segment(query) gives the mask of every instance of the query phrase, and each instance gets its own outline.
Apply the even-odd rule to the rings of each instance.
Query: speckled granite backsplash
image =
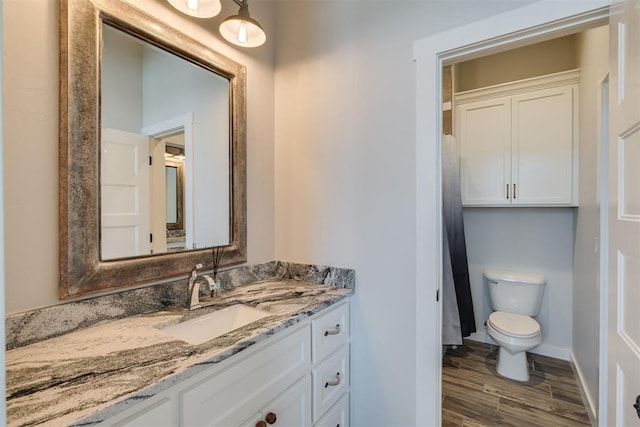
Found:
[[[8,350],[65,334],[72,331],[84,328],[106,321],[159,310],[186,301],[187,295],[186,277],[173,281],[137,289],[105,295],[7,316],[6,321],[6,346]],[[355,271],[350,269],[274,261],[268,263],[234,268],[218,272],[225,289],[230,289],[263,280],[300,280],[342,288],[355,288]]]

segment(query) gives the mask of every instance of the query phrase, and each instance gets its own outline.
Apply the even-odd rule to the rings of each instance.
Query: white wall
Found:
[[[139,39],[134,41],[118,30],[108,26],[103,26],[103,51],[101,81],[101,124],[102,128],[112,128],[139,134],[142,127],[143,113],[142,97],[143,89],[142,72],[143,68],[142,57],[142,49]]]
[[[492,312],[488,292],[482,276],[484,269],[498,269],[545,274],[547,278],[541,309],[536,319],[541,324],[542,342],[533,352],[569,360],[572,341],[572,308],[573,266],[574,208],[464,208],[464,217],[470,277],[476,320],[477,332],[472,338],[482,341],[492,342],[485,332],[484,323]]]
[[[580,205],[577,210],[574,264],[573,322],[573,357],[593,410],[598,402],[599,336],[599,258],[593,248],[598,244],[594,239],[600,240],[599,225],[599,207],[600,200],[598,196],[600,135],[598,115],[600,108],[600,86],[608,71],[608,27],[601,27],[578,34],[576,48],[576,59],[581,69],[579,115],[580,192],[579,197]]]
[[[416,424],[416,327],[415,278],[416,258],[415,177],[416,79],[412,42],[434,33],[512,8],[520,6],[523,2],[433,1],[383,1],[367,2],[331,1],[291,1],[278,3],[277,15],[278,29],[276,72],[276,258],[284,260],[321,263],[356,268],[357,284],[352,306],[351,422],[356,426],[408,426]]]
[[[11,313],[59,303],[57,294],[58,280],[58,2],[53,0],[3,0],[3,73],[4,153],[3,174],[7,185],[4,189],[6,256],[6,312]],[[247,122],[248,142],[248,263],[268,262],[274,258],[274,83],[273,57],[275,45],[270,38],[264,48],[239,51],[222,41],[217,32],[217,26],[226,15],[237,13],[237,7],[225,3],[222,15],[206,22],[182,16],[172,10],[168,3],[151,0],[130,0],[138,7],[173,25],[219,52],[247,66],[248,74]],[[271,3],[261,1],[251,5],[251,11],[271,36],[275,31],[275,10]]]

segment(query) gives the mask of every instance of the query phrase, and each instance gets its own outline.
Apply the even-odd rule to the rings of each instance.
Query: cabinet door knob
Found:
[[[266,422],[261,420],[256,423],[255,427],[267,427],[267,426]]]
[[[277,419],[276,413],[270,412],[265,416],[266,423],[271,425],[276,423]]]
[[[513,199],[516,199],[517,198],[516,185],[514,182],[513,187]]]
[[[329,386],[335,386],[339,385],[341,381],[340,378],[340,372],[336,373],[336,379],[331,381],[328,381],[326,382],[324,387],[326,388]]]
[[[341,324],[336,324],[335,329],[325,331],[324,334],[325,337],[329,335],[336,335],[340,333],[341,332],[340,325]]]

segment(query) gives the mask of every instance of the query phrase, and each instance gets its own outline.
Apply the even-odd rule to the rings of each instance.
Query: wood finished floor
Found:
[[[528,354],[529,362],[532,366],[529,382],[518,382],[499,376],[496,371],[497,347],[468,340],[455,350],[448,349],[443,359],[442,404],[442,425],[471,427],[494,426],[591,426],[590,421],[583,403],[579,388],[569,362],[533,354]]]

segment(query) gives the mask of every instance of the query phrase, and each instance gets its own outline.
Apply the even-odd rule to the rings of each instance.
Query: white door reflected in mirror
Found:
[[[148,137],[134,133],[110,129],[103,129],[101,154],[102,164],[101,172],[102,252],[103,258],[119,258],[134,255],[150,254],[150,248],[148,236],[150,227],[149,210],[149,168],[147,160],[149,151]]]

